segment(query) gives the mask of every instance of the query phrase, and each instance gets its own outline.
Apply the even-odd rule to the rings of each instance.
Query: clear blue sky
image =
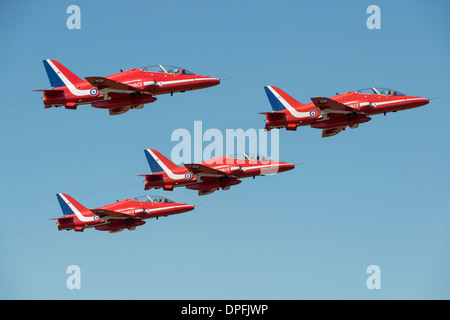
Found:
[[[0,79],[2,115],[0,119],[1,149],[0,299],[35,299],[450,299],[450,193],[449,144],[450,26],[448,1],[226,1],[21,1],[1,4],[0,17],[2,75]],[[154,191],[150,194],[165,195],[177,201],[200,205],[193,212],[151,221],[136,230],[111,234],[90,229],[82,233],[58,231],[54,219],[62,215],[55,193],[66,192],[90,209],[129,197],[147,194],[139,174],[150,173],[143,150],[150,147],[168,155],[176,143],[169,139],[176,128],[192,129],[195,120],[203,120],[203,128],[263,128],[265,118],[257,112],[271,111],[263,86],[276,85],[304,103],[314,96],[332,96],[339,92],[372,86],[390,87],[411,95],[439,98],[422,108],[375,117],[372,121],[328,139],[320,139],[321,131],[305,127],[295,132],[280,131],[280,160],[304,164],[287,173],[245,180],[239,185],[202,198],[191,190]],[[84,106],[75,111],[62,108],[44,110],[39,94],[30,90],[50,88],[42,61],[45,57],[58,60],[80,77],[103,76],[133,67],[156,64],[177,64],[199,74],[233,78],[209,89],[161,97],[154,103],[113,118],[105,111]],[[81,290],[66,289],[66,267],[75,264],[81,268]],[[66,29],[67,7],[73,3],[81,7],[81,30]],[[377,264],[381,270],[381,290],[366,289],[366,267]],[[381,8],[381,30],[368,30],[366,8],[373,3]]]

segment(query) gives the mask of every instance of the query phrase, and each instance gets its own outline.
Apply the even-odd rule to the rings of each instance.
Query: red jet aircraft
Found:
[[[265,112],[260,114],[266,114],[266,124],[265,129],[270,130],[274,128],[285,128],[288,130],[296,130],[298,126],[309,126],[323,130],[322,137],[329,137],[337,134],[348,126],[353,129],[358,127],[359,124],[370,121],[369,115],[373,115],[390,112],[414,108],[425,105],[429,103],[429,99],[417,97],[408,96],[398,91],[384,88],[372,88],[350,91],[330,98],[322,97],[311,98],[312,103],[306,104],[302,104],[280,89],[273,86],[266,86],[265,90],[271,105],[274,112]]]
[[[224,156],[194,164],[184,164],[184,166],[177,166],[157,151],[152,149],[147,149],[145,152],[150,168],[153,174],[145,175],[145,190],[153,188],[157,189],[161,188],[172,191],[174,187],[184,187],[194,190],[198,190],[198,195],[207,195],[219,189],[228,190],[231,186],[241,183],[241,178],[269,175],[294,169],[295,165],[287,163],[274,161],[267,157],[256,155],[248,155],[244,153],[231,156]]]
[[[93,228],[100,230],[109,231],[110,233],[119,232],[125,229],[134,230],[138,226],[145,224],[145,219],[171,215],[185,212],[193,210],[194,206],[180,203],[176,203],[166,198],[155,196],[144,196],[125,200],[94,209],[87,209],[67,194],[59,193],[57,197],[64,215],[62,218],[56,218],[58,227],[58,230],[68,230],[73,229],[76,231],[84,231],[85,228]]]
[[[137,68],[104,77],[87,77],[83,81],[60,63],[54,60],[47,59],[43,61],[52,89],[48,90],[33,90],[43,92],[44,108],[64,106],[68,109],[77,109],[78,105],[91,105],[96,108],[109,109],[110,115],[115,115],[124,113],[131,109],[142,109],[144,104],[153,102],[158,99],[154,95],[169,94],[205,88],[220,84],[220,79],[197,75],[181,67],[163,65],[159,65]]]

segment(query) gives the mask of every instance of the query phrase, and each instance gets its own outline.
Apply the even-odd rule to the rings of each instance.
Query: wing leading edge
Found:
[[[130,92],[146,92],[146,91],[132,86],[103,77],[99,77],[93,76],[91,77],[85,77],[85,78],[92,86],[97,88],[100,92],[104,91],[113,92],[132,93]]]
[[[325,120],[331,118],[338,117],[341,115],[346,115],[350,113],[359,113],[359,110],[353,108],[329,98],[323,97],[316,97],[310,99],[316,107],[320,112]]]

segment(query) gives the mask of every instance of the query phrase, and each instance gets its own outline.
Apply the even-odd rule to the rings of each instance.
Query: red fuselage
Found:
[[[156,218],[181,213],[193,210],[194,206],[186,204],[171,202],[173,201],[160,197],[155,197],[150,201],[148,197],[141,197],[133,199],[128,199],[94,209],[86,209],[69,196],[64,194],[60,194],[65,200],[70,201],[73,213],[57,219],[58,226],[58,230],[68,230],[73,229],[76,231],[82,231],[86,228],[93,228],[106,231],[115,232],[125,229],[134,230],[135,227],[145,224],[145,219]]]
[[[184,186],[189,189],[202,191],[207,190],[229,189],[230,186],[239,184],[242,178],[261,176],[274,174],[291,170],[295,167],[295,165],[283,162],[279,162],[268,159],[267,161],[262,156],[259,158],[238,159],[228,156],[224,156],[194,164],[186,164],[184,167],[180,166],[174,166],[170,168],[165,167],[160,173],[149,175],[145,175],[145,189],[157,188],[162,188],[165,190],[173,190],[174,187],[180,187]]]
[[[76,109],[78,105],[86,105],[91,104],[93,107],[112,110],[110,114],[120,114],[135,108],[142,108],[144,104],[156,101],[155,95],[170,94],[206,88],[220,84],[219,79],[194,74],[180,67],[161,65],[131,69],[126,71],[104,77],[87,77],[83,80],[79,78],[57,61],[48,59],[44,63],[53,89],[43,90],[43,98],[45,107],[64,106],[68,109]]]
[[[345,128],[346,126],[355,127],[361,123],[367,122],[371,120],[370,115],[383,114],[419,107],[429,103],[429,99],[418,97],[409,96],[393,91],[386,90],[381,93],[372,93],[353,91],[331,97],[329,99],[349,107],[354,110],[346,110],[339,114],[340,110],[329,110],[334,115],[331,117],[327,115],[326,111],[320,110],[314,102],[303,105],[277,88],[271,87],[273,92],[276,90],[282,94],[285,99],[290,105],[285,109],[270,113],[266,113],[266,129],[280,128],[284,127],[289,130],[295,130],[297,126],[310,126],[314,128],[325,129],[340,127]],[[321,101],[321,97],[317,103]]]

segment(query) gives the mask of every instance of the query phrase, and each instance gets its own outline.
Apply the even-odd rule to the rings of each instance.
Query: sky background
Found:
[[[450,193],[449,144],[450,26],[448,1],[226,1],[28,1],[2,2],[0,13],[2,75],[0,79],[2,114],[0,118],[1,150],[0,299],[450,299]],[[195,191],[178,188],[172,192],[156,190],[146,191],[140,174],[150,173],[143,150],[151,147],[168,156],[177,142],[170,141],[172,132],[179,127],[193,131],[195,120],[203,120],[203,129],[264,128],[264,116],[257,113],[271,110],[263,88],[267,85],[278,86],[303,103],[316,96],[326,96],[372,86],[389,87],[413,96],[440,97],[424,107],[375,117],[370,122],[327,139],[321,139],[321,130],[303,127],[296,132],[280,131],[280,161],[304,164],[287,173],[244,180],[240,185],[199,198]],[[159,96],[157,102],[119,116],[110,117],[107,111],[84,106],[75,111],[58,108],[44,109],[40,93],[30,90],[51,88],[41,60],[56,59],[80,77],[108,75],[135,67],[158,64],[178,65],[199,74],[226,78],[219,86],[181,94]],[[127,198],[147,194],[163,195],[179,202],[200,205],[194,211],[157,220],[148,220],[144,226],[114,234],[89,229],[82,233],[59,231],[53,218],[63,216],[55,194],[65,192],[90,209]],[[73,3],[81,8],[81,30],[66,29],[67,7]],[[366,7],[374,4],[381,8],[381,30],[368,30]],[[77,264],[81,270],[81,290],[68,290],[66,267]],[[381,290],[368,290],[366,267],[377,264],[381,270]]]

